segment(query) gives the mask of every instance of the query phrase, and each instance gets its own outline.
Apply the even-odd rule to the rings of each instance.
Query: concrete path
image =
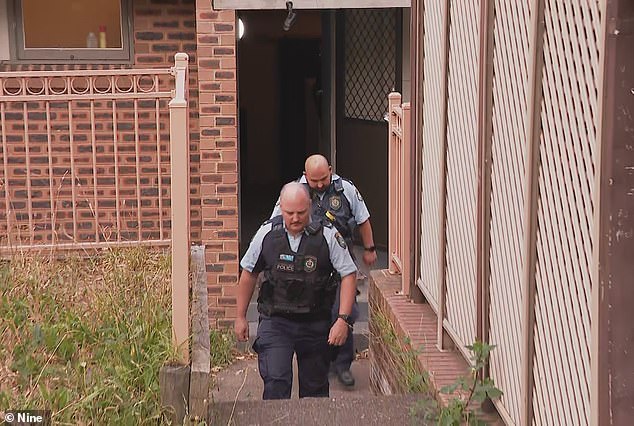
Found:
[[[257,358],[251,355],[248,359],[240,360],[225,369],[214,375],[212,383],[211,400],[215,402],[262,400],[263,384],[258,371]],[[351,368],[356,380],[355,387],[344,387],[334,375],[330,375],[330,396],[338,398],[357,398],[371,395],[369,376],[369,359],[359,359],[353,363]],[[292,394],[292,399],[298,399],[297,366],[294,361],[294,380]]]
[[[412,394],[407,395],[373,396],[352,399],[322,398],[306,398],[295,400],[255,401],[241,401],[234,403],[222,403],[212,406],[210,410],[210,425],[251,426],[277,425],[308,426],[419,426],[436,424],[425,416],[425,411],[418,408],[419,396]]]
[[[246,352],[232,365],[213,374],[210,396],[210,424],[237,425],[317,425],[321,426],[338,425],[352,426],[357,425],[374,425],[389,426],[393,425],[426,424],[420,416],[411,413],[417,409],[421,396],[415,395],[375,396],[370,389],[370,363],[367,357],[368,337],[368,287],[367,280],[358,281],[358,287],[361,293],[358,297],[360,317],[355,326],[355,347],[357,351],[357,359],[353,363],[351,369],[356,381],[354,387],[344,387],[334,374],[330,376],[330,398],[298,398],[297,365],[294,361],[294,380],[291,400],[279,401],[262,401],[263,384],[258,371],[257,357],[249,348],[257,332],[257,323],[256,294],[254,296],[247,315],[250,325],[250,343],[240,348]],[[385,269],[387,264],[387,256],[385,252],[378,252],[378,261],[371,269]],[[362,259],[362,247],[354,247],[358,259]],[[361,263],[360,268],[365,275],[369,276],[369,268]]]

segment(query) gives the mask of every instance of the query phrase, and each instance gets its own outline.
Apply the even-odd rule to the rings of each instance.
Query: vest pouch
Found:
[[[304,280],[293,279],[285,282],[279,286],[280,290],[285,290],[284,298],[291,303],[302,304],[302,302],[306,301],[308,295],[306,294],[308,287]]]
[[[326,281],[322,291],[322,300],[323,307],[329,310],[332,309],[336,297],[336,293],[339,289],[339,285],[341,281],[341,276],[337,273],[333,273]]]
[[[273,286],[269,280],[265,273],[264,281],[262,281],[259,287],[257,300],[258,304],[258,311],[263,314],[270,315],[273,313],[272,306],[273,295],[274,291]]]
[[[340,215],[337,215],[335,224],[335,227],[339,233],[343,236],[345,240],[349,240],[352,236],[350,228],[348,227],[348,223],[344,217]]]
[[[340,284],[341,282],[341,278],[340,274],[335,272],[335,273],[331,274],[329,278],[327,279],[326,290],[331,292],[334,293]]]
[[[308,287],[305,281],[300,279],[288,279],[283,281],[279,281],[274,287],[273,304],[273,308],[275,312],[286,313],[292,313],[299,314],[311,312],[309,300],[311,296],[308,291]]]
[[[310,283],[310,288],[312,289],[312,293],[313,298],[311,302],[311,308],[313,312],[317,312],[330,311],[335,300],[336,292],[338,288],[337,281],[332,275],[328,278],[324,279],[314,280]]]

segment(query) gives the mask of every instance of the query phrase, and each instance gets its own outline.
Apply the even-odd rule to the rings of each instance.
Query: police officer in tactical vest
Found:
[[[258,309],[260,316],[257,334],[253,346],[258,355],[259,372],[264,382],[263,399],[288,399],[291,395],[293,353],[298,358],[299,397],[329,397],[328,371],[330,360],[330,345],[342,346],[351,331],[350,316],[356,292],[356,268],[343,238],[335,228],[317,221],[310,222],[310,200],[308,190],[301,184],[294,182],[284,186],[280,195],[281,215],[265,222],[255,234],[241,262],[243,270],[239,280],[235,329],[238,340],[243,341],[248,339],[247,307],[252,297],[258,274],[264,272],[258,295]],[[331,322],[331,311],[337,290],[340,302],[337,321]],[[336,287],[341,276],[340,288]]]
[[[372,228],[369,220],[370,215],[364,201],[356,187],[349,181],[334,174],[326,158],[318,153],[308,157],[305,163],[304,175],[297,181],[307,187],[311,196],[312,212],[313,219],[320,220],[323,224],[335,226],[344,238],[348,246],[352,250],[352,240],[354,231],[357,227],[364,246],[363,260],[366,265],[371,265],[375,263],[377,257],[374,244]],[[337,375],[341,383],[347,386],[353,386],[355,381],[350,369],[354,356],[353,332],[350,332],[344,345],[339,350],[333,362],[331,367]],[[336,321],[339,313],[339,301],[336,299],[331,315],[332,321]],[[351,322],[353,325],[359,313],[356,302],[353,307]],[[278,200],[271,217],[275,216],[280,214],[279,204]]]

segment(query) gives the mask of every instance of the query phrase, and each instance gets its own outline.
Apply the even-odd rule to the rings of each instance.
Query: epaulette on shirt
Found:
[[[270,223],[272,224],[272,226],[271,230],[278,229],[283,226],[283,217],[282,215],[278,215],[263,222],[262,226],[263,226]]]
[[[314,235],[318,233],[320,229],[324,226],[320,221],[314,221],[309,224],[305,227],[306,232],[310,234],[310,235]]]
[[[343,180],[344,179],[341,178],[337,179],[332,182],[335,190],[337,192],[342,192],[344,191],[343,184]]]

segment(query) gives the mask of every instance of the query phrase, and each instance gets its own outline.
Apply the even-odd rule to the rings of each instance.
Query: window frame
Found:
[[[55,64],[82,63],[123,64],[133,64],[134,54],[134,36],[132,0],[121,0],[122,24],[122,48],[79,49],[75,48],[24,48],[24,27],[21,0],[8,0],[7,5],[7,18],[9,22],[9,42],[11,59],[3,62],[22,63]]]

